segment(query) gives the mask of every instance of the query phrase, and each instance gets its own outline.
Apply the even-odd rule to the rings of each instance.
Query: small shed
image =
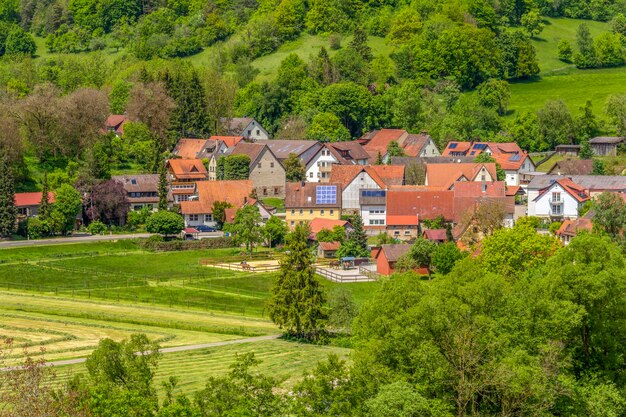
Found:
[[[617,156],[617,149],[620,144],[626,144],[626,138],[622,137],[595,137],[589,141],[592,150],[595,155],[600,156]]]
[[[580,151],[580,145],[566,144],[561,144],[556,146],[555,150],[557,154],[561,155],[572,156],[578,156],[578,155]]]
[[[423,238],[437,243],[443,243],[447,241],[448,241],[446,228],[442,229],[428,229],[423,232]]]
[[[183,235],[183,240],[197,240],[200,232],[196,229],[191,227],[187,227],[180,233]]]
[[[317,252],[318,258],[325,258],[323,259],[331,258],[335,258],[336,251],[340,248],[340,243],[335,241],[336,242],[320,242],[318,246]]]

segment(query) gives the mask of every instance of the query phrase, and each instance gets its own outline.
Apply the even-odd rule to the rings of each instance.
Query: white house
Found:
[[[360,214],[363,220],[364,228],[369,234],[375,234],[384,231],[386,228],[386,190],[376,189],[362,189],[359,194]]]
[[[360,212],[361,207],[360,198],[361,190],[381,190],[385,189],[390,185],[401,185],[404,177],[404,166],[383,165],[373,166],[347,165],[333,165],[330,180],[334,183],[338,183],[342,185],[342,210],[354,213]]]
[[[518,154],[505,154],[495,155],[494,158],[496,161],[505,172],[505,181],[507,186],[517,186],[521,184],[520,179],[522,172],[532,172],[536,171],[536,167],[527,153],[522,153]]]
[[[590,199],[589,193],[581,186],[575,183],[570,178],[556,179],[546,187],[540,190],[537,196],[531,199],[529,194],[528,211],[528,215],[546,218],[571,219],[577,218],[580,207]]]
[[[329,179],[332,165],[340,162],[335,158],[327,147],[322,147],[314,157],[309,162],[306,167],[306,178],[307,182],[327,182]]]
[[[243,118],[221,119],[224,128],[228,133],[229,135],[238,136],[242,136],[247,139],[258,140],[265,140],[270,139],[270,135],[254,118]]]

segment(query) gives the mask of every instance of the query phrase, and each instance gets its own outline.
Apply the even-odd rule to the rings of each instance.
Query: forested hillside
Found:
[[[599,132],[625,133],[626,97],[619,95],[584,105],[586,93],[574,100],[581,108],[568,108],[561,95],[542,95],[542,65],[551,73],[567,68],[585,69],[623,66],[625,59],[626,5],[616,1],[490,1],[484,0],[440,1],[238,0],[234,1],[160,0],[3,0],[0,10],[0,115],[4,128],[0,135],[0,145],[19,169],[22,189],[38,188],[35,181],[48,171],[55,181],[92,181],[120,171],[154,171],[161,154],[168,151],[180,136],[200,137],[220,132],[220,117],[253,116],[275,137],[296,139],[343,140],[358,137],[372,128],[393,127],[429,132],[441,147],[450,139],[514,140],[528,151],[551,150],[556,144],[583,142]],[[133,121],[122,139],[100,134],[108,113],[126,113]],[[596,20],[578,22],[566,35],[550,30],[559,17]],[[574,80],[565,92],[575,95],[578,89],[594,87]],[[621,92],[621,87],[604,86],[600,91]],[[525,111],[511,112],[511,101]],[[549,39],[540,38],[547,23]]]

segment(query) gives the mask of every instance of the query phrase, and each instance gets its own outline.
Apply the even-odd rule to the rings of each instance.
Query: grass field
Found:
[[[273,340],[254,343],[245,343],[234,346],[218,347],[186,352],[166,354],[161,357],[155,377],[155,386],[162,391],[161,381],[166,381],[171,375],[179,378],[177,389],[188,394],[203,389],[209,376],[220,376],[230,371],[229,366],[235,361],[236,355],[252,352],[262,362],[254,369],[275,378],[281,383],[281,388],[289,388],[302,377],[304,371],[313,369],[317,362],[326,358],[328,354],[334,353],[345,359],[351,353],[349,349],[335,347],[304,344],[279,340]],[[85,372],[84,364],[60,367],[56,369],[59,381],[63,381],[78,373]]]
[[[141,251],[133,240],[7,249],[0,250],[0,337],[12,337],[18,347],[11,361],[20,361],[22,346],[50,361],[87,356],[102,338],[109,337],[118,340],[129,337],[131,333],[142,332],[165,347],[224,341],[244,337],[278,334],[279,330],[268,319],[265,307],[275,273],[252,274],[201,266],[200,260],[213,258],[222,262],[240,251],[231,249],[154,253]],[[270,341],[257,344],[237,345],[164,355],[158,377],[164,379],[171,375],[178,375],[185,390],[201,389],[207,376],[225,372],[237,353],[254,350],[265,363],[261,367],[288,384],[332,351],[345,356],[349,350],[332,347],[305,345],[284,341]],[[340,287],[346,288],[352,293],[354,301],[360,305],[369,299],[379,284],[375,282],[342,285],[321,279],[322,286],[329,293]],[[81,366],[70,367],[70,371],[81,370]]]
[[[514,110],[510,116],[528,111],[535,111],[543,106],[547,100],[561,99],[566,103],[573,114],[577,114],[580,107],[584,106],[587,100],[591,100],[594,106],[594,112],[603,119],[605,103],[610,94],[626,93],[626,67],[583,70],[576,69],[574,65],[563,62],[558,59],[557,50],[558,42],[562,39],[568,39],[576,51],[576,32],[580,24],[586,23],[593,37],[610,30],[608,23],[562,18],[557,19],[549,18],[543,31],[533,43],[537,53],[537,58],[541,71],[539,79],[522,82],[515,82],[511,84],[511,97],[509,109]],[[610,133],[610,127],[606,127],[607,133]]]

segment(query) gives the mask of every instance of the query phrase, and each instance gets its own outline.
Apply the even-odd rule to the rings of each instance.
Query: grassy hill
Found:
[[[583,106],[587,100],[591,100],[594,106],[594,112],[599,115],[603,113],[606,100],[610,94],[626,93],[626,67],[583,70],[577,69],[574,65],[560,61],[557,56],[557,44],[562,39],[567,39],[576,49],[576,32],[580,24],[586,23],[593,37],[610,30],[609,23],[573,19],[559,18],[557,19],[546,19],[546,25],[539,38],[533,41],[541,71],[540,76],[537,80],[512,83],[511,88],[512,95],[509,108],[516,114],[527,111],[534,111],[542,107],[547,100],[560,99],[564,101],[573,113],[578,112],[578,108]]]

